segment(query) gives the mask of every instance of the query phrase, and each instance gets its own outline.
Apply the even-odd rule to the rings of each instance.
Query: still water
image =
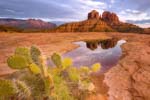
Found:
[[[102,66],[101,71],[104,72],[106,71],[113,66],[116,65],[119,60],[120,56],[121,58],[122,52],[121,47],[120,47],[123,43],[127,43],[126,42],[125,40],[121,40],[117,41],[111,40],[106,40],[102,41],[85,41],[87,42],[83,41],[75,42],[73,43],[80,46],[79,47],[69,52],[64,54],[63,57],[68,57],[73,59],[73,65],[77,67],[84,66],[89,66],[89,67],[93,65],[95,63],[100,63]]]

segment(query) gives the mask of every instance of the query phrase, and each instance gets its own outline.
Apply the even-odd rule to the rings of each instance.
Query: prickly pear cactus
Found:
[[[17,47],[15,51],[15,55],[20,55],[25,57],[30,64],[32,61],[30,54],[30,50],[28,48],[24,47]]]
[[[74,82],[78,82],[80,78],[80,74],[77,68],[71,67],[73,68],[70,68],[69,72],[68,70],[69,79]]]
[[[46,79],[39,74],[35,75],[37,74],[28,73],[28,74],[23,75],[21,79],[20,80],[24,81],[27,85],[28,87],[29,85],[31,92],[32,90],[31,95],[31,97],[35,98],[33,99],[36,100],[44,100],[42,99],[45,94],[47,94],[45,90],[45,84],[44,79]]]
[[[95,88],[94,84],[90,81],[88,80],[82,80],[84,81],[79,81],[79,87],[78,88],[83,91],[93,91]]]
[[[53,88],[53,84],[51,80],[53,80],[49,77],[46,77],[44,80],[45,87],[45,91],[46,95],[50,95],[51,92],[54,87]]]
[[[0,80],[0,97],[3,96],[11,96],[17,93],[17,91],[14,87],[14,83],[12,81],[8,80]]]
[[[12,68],[13,69],[22,69],[27,68],[29,64],[27,60],[24,56],[14,55],[12,56],[10,56],[7,60],[7,62],[8,66]]]
[[[53,100],[84,100],[82,99],[78,99],[78,97],[73,92],[75,88],[76,88],[79,93],[82,92],[93,91],[95,87],[91,80],[89,75],[93,72],[96,72],[100,70],[101,66],[101,65],[97,63],[95,64],[91,67],[82,66],[78,68],[72,66],[72,59],[68,58],[61,59],[61,57],[59,54],[55,53],[51,56],[51,60],[52,60],[56,67],[47,67],[45,63],[44,65],[45,60],[41,54],[40,50],[34,46],[33,45],[30,49],[23,47],[16,48],[15,53],[14,55],[9,57],[7,61],[8,65],[9,66],[14,69],[25,69],[17,72],[14,75],[16,79],[11,81],[7,80],[0,80],[0,100],[1,100],[2,95],[6,96],[9,98],[5,100],[10,100],[10,98],[6,95],[12,95],[16,97],[15,99],[28,100],[44,100],[50,97]]]
[[[14,80],[15,86],[17,91],[18,97],[18,98],[22,99],[26,99],[30,97],[31,96],[31,92],[30,87],[27,86],[26,83],[18,80]]]
[[[80,71],[82,73],[89,73],[90,71],[90,69],[86,66],[81,66]]]
[[[41,69],[40,71],[39,65],[38,67],[37,65],[33,63],[29,65],[29,67],[30,71],[34,74],[40,74],[41,73]]]
[[[59,54],[55,53],[51,56],[51,58],[53,62],[57,67],[61,67],[62,65],[61,56]]]
[[[98,72],[100,70],[101,66],[99,63],[95,63],[97,64],[93,64],[91,68],[93,72]]]
[[[32,59],[34,63],[41,66],[39,59],[40,55],[41,57],[41,52],[40,51],[37,47],[33,46],[32,46],[30,50],[30,54]]]
[[[68,58],[64,58],[62,62],[62,66],[64,70],[65,69],[71,66],[72,66],[72,59]]]

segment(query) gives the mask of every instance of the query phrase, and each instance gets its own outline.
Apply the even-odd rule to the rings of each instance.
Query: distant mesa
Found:
[[[30,27],[33,28],[46,29],[51,29],[56,27],[56,24],[48,22],[45,22],[39,19],[38,20],[34,19],[30,19],[26,20],[26,22],[27,26],[25,27],[30,28]],[[28,27],[28,25],[29,25],[29,26]]]
[[[88,13],[87,20],[82,21],[78,22],[67,23],[62,25],[61,25],[53,30],[51,31],[58,32],[129,32],[142,33],[143,31],[143,29],[133,24],[121,22],[118,17],[117,14],[113,13],[114,12],[104,11],[101,16],[101,14],[99,14],[99,12],[95,10],[92,10],[92,11]]]
[[[49,30],[56,27],[56,24],[48,22],[43,21],[38,19],[29,19],[25,20],[19,19],[13,19],[5,18],[1,18],[0,21],[0,31],[8,31],[6,30],[11,31],[18,31],[18,30],[22,32],[23,30],[23,32],[26,31],[24,32],[29,31],[29,32],[36,31],[40,31]]]

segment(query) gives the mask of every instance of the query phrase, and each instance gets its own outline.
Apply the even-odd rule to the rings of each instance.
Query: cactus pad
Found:
[[[51,56],[51,58],[53,62],[57,67],[61,67],[62,65],[61,56],[59,54],[55,53]]]
[[[8,66],[14,69],[22,69],[27,68],[29,64],[28,63],[27,59],[23,56],[15,55],[11,56],[7,59]]]
[[[41,73],[41,71],[39,67],[38,65],[37,67],[37,65],[33,63],[34,64],[30,64],[29,66],[29,70],[30,69],[32,73],[37,74]]]

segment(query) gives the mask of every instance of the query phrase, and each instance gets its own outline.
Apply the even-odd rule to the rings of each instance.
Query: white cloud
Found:
[[[137,10],[126,9],[126,12],[129,13],[136,14],[140,14],[141,12]]]
[[[115,3],[115,0],[110,0],[110,1],[112,4]]]
[[[144,28],[149,28],[150,27],[150,23],[145,23],[143,24],[135,24],[137,25]]]
[[[148,13],[144,12],[141,12],[137,10],[125,9],[127,10],[122,10],[119,14],[120,20],[126,22],[126,20],[129,20],[134,22],[135,21],[139,21],[146,20],[150,19],[150,15],[149,17]],[[150,27],[150,23],[146,23],[138,24],[134,23],[137,25],[144,28]]]
[[[73,11],[73,14],[71,16],[67,16],[70,17],[72,19],[77,20],[75,19],[82,20],[83,20],[87,18],[87,14],[92,10],[94,9],[98,11],[99,12],[103,12],[103,10],[107,8],[107,7],[106,3],[98,1],[90,0],[75,0],[77,1],[73,1],[74,5],[71,10]],[[67,18],[66,20],[68,20]]]
[[[79,19],[69,18],[68,17],[66,21],[66,18],[35,18],[38,19],[42,19],[42,20],[51,22],[52,21],[56,21],[60,22],[58,21],[63,22],[68,22],[77,21],[81,21]]]
[[[59,16],[56,18],[50,18],[49,20],[69,21],[85,20],[87,18],[87,14],[92,10],[94,9],[97,10],[97,11],[102,13],[104,9],[108,8],[107,7],[107,4],[103,2],[92,0],[71,0],[67,2],[65,1],[61,3],[58,4],[58,1],[60,0],[56,1],[50,1],[46,0],[45,3],[48,3],[46,2],[53,4],[53,5],[57,5],[59,8],[60,6],[65,8],[61,10],[68,10],[72,13],[68,14],[67,13],[65,18],[60,17],[62,18],[59,18]],[[43,2],[41,0],[39,1]]]
[[[105,7],[107,5],[103,2],[91,0],[76,0],[79,2],[87,6],[101,6]]]
[[[150,19],[150,16],[147,15],[149,14],[145,12],[141,12],[137,10],[125,9],[127,10],[121,10],[123,11],[119,12],[119,16],[121,20],[125,21],[126,20],[133,20],[133,21],[137,20]]]

